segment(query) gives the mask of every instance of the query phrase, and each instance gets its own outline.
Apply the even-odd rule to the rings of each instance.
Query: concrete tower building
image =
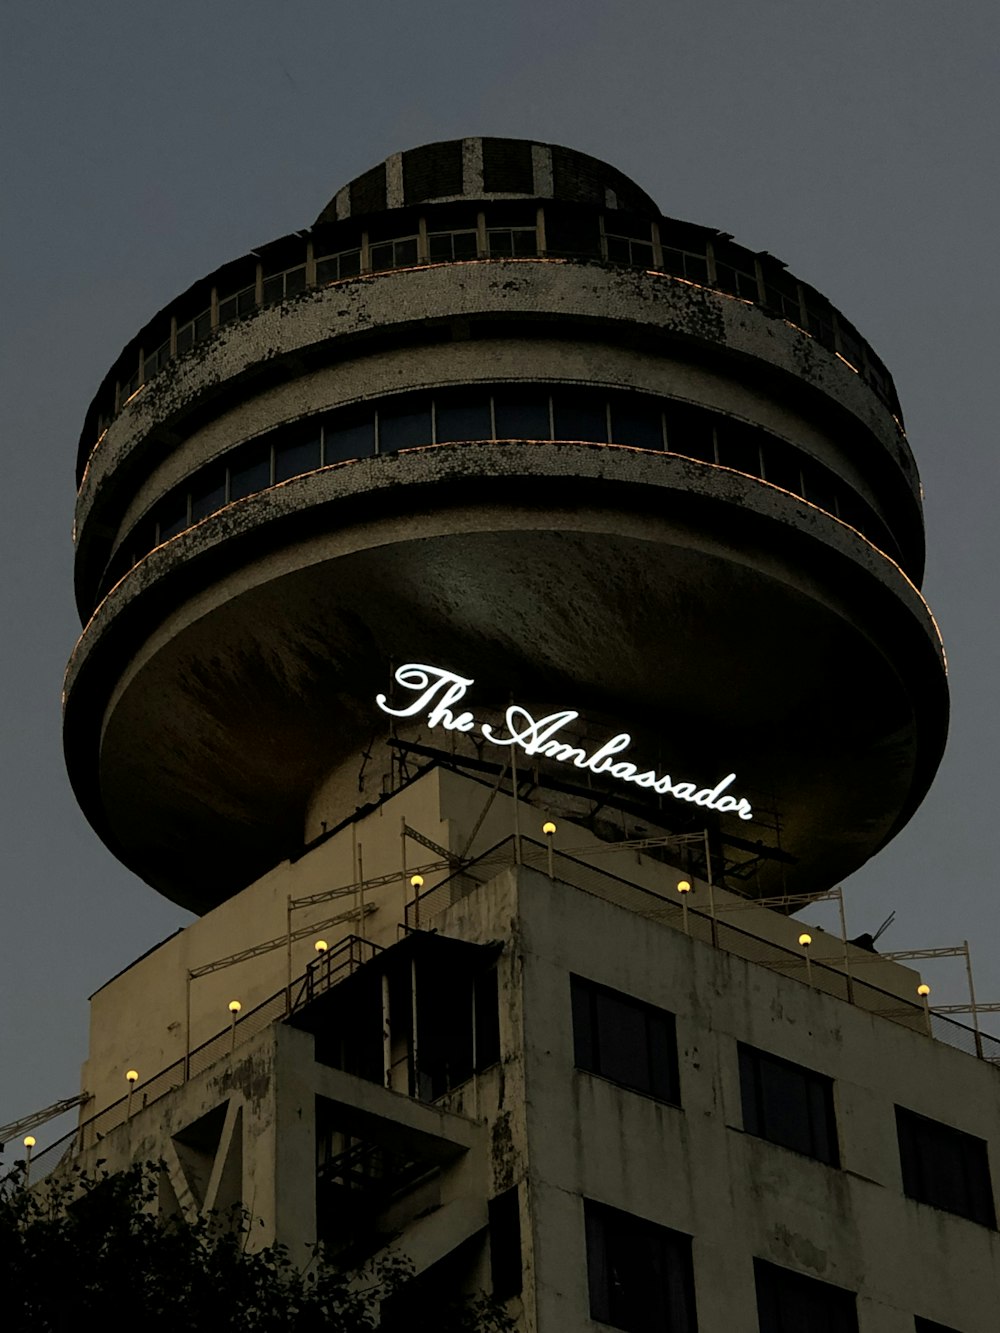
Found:
[[[895,835],[925,795],[945,745],[947,698],[942,644],[919,589],[924,548],[919,483],[889,372],[845,317],[771,255],[751,253],[725,234],[670,218],[615,168],[560,146],[476,137],[395,154],[336,193],[314,225],[223,266],[167,306],[126,347],[97,393],[80,438],[76,572],[83,632],[66,677],[65,750],[76,795],[99,836],[141,878],[200,917],[96,993],[78,1156],[164,1157],[163,1207],[193,1211],[243,1200],[294,1250],[322,1237],[353,1263],[389,1244],[409,1254],[424,1284],[493,1288],[529,1331],[559,1333],[598,1328],[694,1330],[994,1330],[1000,1261],[989,1160],[1000,1142],[1000,1105],[989,1039],[932,1013],[911,969],[829,935],[802,944],[791,910],[826,894]]]

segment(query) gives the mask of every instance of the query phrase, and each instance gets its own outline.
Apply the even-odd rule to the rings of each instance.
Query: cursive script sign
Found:
[[[404,708],[392,708],[385,694],[375,696],[379,709],[396,718],[415,717],[426,712],[428,727],[468,733],[477,729],[487,741],[499,747],[519,747],[528,755],[544,757],[598,774],[605,773],[614,778],[719,812],[733,812],[745,821],[753,818],[751,802],[726,793],[736,776],[732,772],[712,787],[699,788],[695,782],[673,780],[670,775],[659,775],[652,770],[642,771],[634,764],[618,757],[631,745],[631,735],[620,732],[591,754],[558,738],[561,731],[580,716],[576,711],[562,710],[537,719],[523,707],[513,704],[506,710],[503,735],[487,723],[479,724],[471,711],[455,711],[474,681],[438,667],[410,662],[396,669],[395,681],[415,695]]]

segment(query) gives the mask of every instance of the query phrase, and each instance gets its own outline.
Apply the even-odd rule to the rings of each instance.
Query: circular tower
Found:
[[[71,780],[85,813],[114,854],[155,888],[200,912],[231,895],[399,781],[399,752],[488,765],[492,755],[459,728],[442,740],[423,715],[391,718],[376,705],[399,666],[428,663],[472,681],[464,705],[502,714],[512,697],[535,718],[573,711],[561,741],[587,755],[626,732],[634,772],[682,774],[705,792],[729,775],[745,806],[678,801],[596,766],[571,772],[544,751],[521,759],[535,789],[596,828],[608,807],[642,827],[681,831],[708,826],[721,868],[753,892],[814,891],[857,868],[905,824],[926,792],[944,747],[948,704],[941,641],[919,589],[924,552],[919,483],[889,373],[858,332],[829,302],[767,253],[752,253],[721,232],[663,216],[645,192],[612,167],[566,147],[478,137],[433,144],[395,155],[338,191],[312,227],[262,246],[202,279],[157,314],[116,360],[88,412],[79,449],[76,578],[83,632],[68,668],[64,736]]]

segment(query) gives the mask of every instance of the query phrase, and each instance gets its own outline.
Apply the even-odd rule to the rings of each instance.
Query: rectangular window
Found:
[[[375,423],[374,408],[363,406],[341,410],[330,418],[324,430],[324,461],[326,465],[351,459],[370,456],[374,453]]]
[[[191,522],[195,523],[222,508],[226,502],[226,468],[220,464],[205,470],[196,477],[192,486],[191,501]]]
[[[759,1333],[835,1333],[858,1333],[855,1293],[755,1258],[754,1263]]]
[[[680,1104],[678,1066],[674,1015],[666,1011],[576,976],[571,976],[571,987],[575,1063],[578,1068],[601,1076],[628,1088],[676,1105]]]
[[[512,386],[499,389],[494,394],[495,427],[497,439],[548,440],[552,438],[549,411],[549,396],[547,390],[536,389],[531,386]]]
[[[664,446],[662,411],[659,402],[631,394],[612,394],[610,403],[611,411],[611,442],[640,448],[662,450]]]
[[[229,465],[229,497],[231,501],[239,499],[267,488],[271,483],[271,452],[269,443],[255,442],[236,452],[235,461]]]
[[[696,1324],[690,1237],[618,1210],[585,1200],[586,1246],[591,1319],[634,1333],[695,1333]]]
[[[469,259],[476,259],[478,252],[478,240],[476,230],[431,233],[428,238],[430,259],[436,262]]]
[[[995,1229],[996,1219],[986,1141],[950,1126],[896,1106],[896,1118],[904,1191],[909,1198],[951,1212]]]
[[[316,262],[317,283],[322,284],[357,275],[360,273],[360,250],[356,249],[322,258]]]
[[[831,1079],[755,1048],[739,1044],[739,1062],[744,1128],[746,1132],[834,1166],[839,1164]]]
[[[429,399],[408,398],[396,404],[388,404],[378,409],[378,451],[383,454],[409,448],[432,444],[431,408]]]
[[[608,439],[607,402],[605,395],[580,388],[565,387],[555,391],[553,395],[553,406],[555,438],[562,440],[606,443]]]
[[[693,253],[664,245],[662,249],[663,259],[662,267],[664,272],[701,284],[707,284],[708,276],[707,260],[704,253]]]
[[[298,439],[286,439],[276,443],[274,453],[274,477],[276,483],[315,469],[320,467],[321,444],[319,427],[315,428]]]
[[[478,392],[441,393],[436,402],[435,438],[437,442],[476,440],[489,440],[492,434],[489,391],[485,388]]]
[[[521,1240],[518,1187],[514,1186],[488,1201],[488,1217],[492,1295],[496,1301],[503,1301],[521,1293],[523,1281],[522,1275]]]
[[[512,228],[510,229],[489,229],[488,234],[488,249],[491,257],[529,257],[537,255],[537,234],[535,228]]]

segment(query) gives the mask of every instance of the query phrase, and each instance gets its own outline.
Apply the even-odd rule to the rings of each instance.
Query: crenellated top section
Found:
[[[654,201],[621,171],[593,157],[570,148],[516,139],[477,137],[432,143],[392,155],[339,190],[317,218],[317,227],[351,217],[402,207],[462,199],[547,199],[659,219],[660,213]]]

